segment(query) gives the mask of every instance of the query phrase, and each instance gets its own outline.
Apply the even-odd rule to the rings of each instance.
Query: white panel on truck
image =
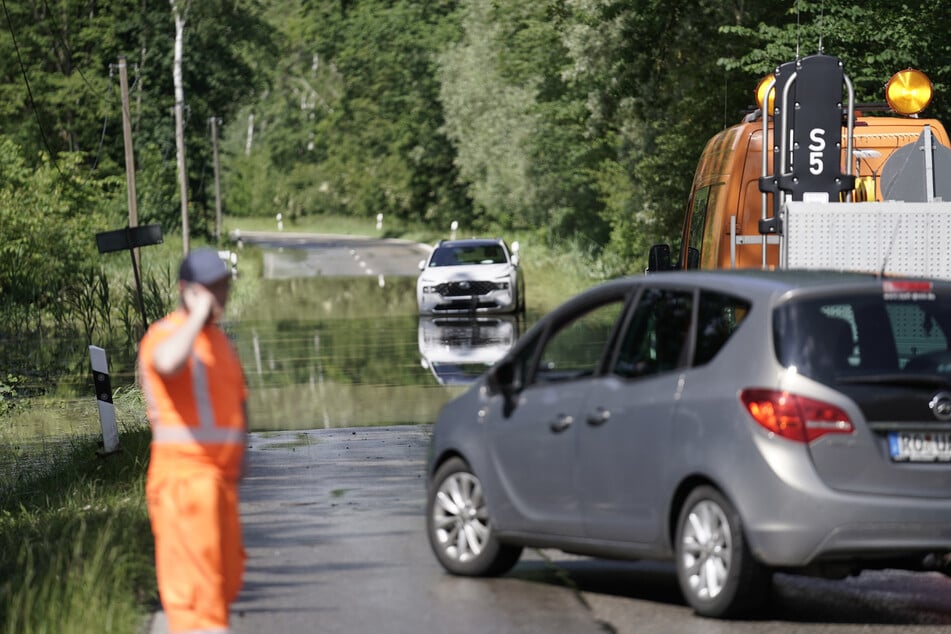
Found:
[[[786,268],[846,270],[951,279],[951,202],[812,203],[788,202],[785,207],[785,239],[787,251]]]

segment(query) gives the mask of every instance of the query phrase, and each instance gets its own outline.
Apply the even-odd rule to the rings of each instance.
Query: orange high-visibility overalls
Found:
[[[213,324],[205,326],[197,338],[186,366],[173,376],[161,376],[152,365],[155,346],[185,322],[186,314],[180,309],[152,325],[140,343],[139,356],[140,371],[152,433],[151,456],[147,477],[146,496],[155,543],[157,581],[170,632],[218,633],[229,631],[229,608],[241,588],[245,559],[238,512],[238,487],[246,441],[246,385],[239,359],[225,333]]]

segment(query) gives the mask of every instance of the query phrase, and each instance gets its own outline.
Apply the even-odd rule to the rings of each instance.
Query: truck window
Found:
[[[711,187],[707,186],[697,190],[695,194],[690,212],[689,233],[687,237],[687,242],[688,254],[690,249],[694,249],[698,254],[701,249],[708,205],[708,201]],[[689,262],[693,258],[688,258],[688,268],[698,268],[699,262],[699,257],[697,263]]]
[[[708,235],[707,227],[708,211],[716,206],[717,195],[722,188],[722,182],[700,188],[695,192],[689,216],[688,232],[686,239],[685,255],[687,264],[685,268],[694,269],[700,268],[700,263],[702,259],[702,254],[706,247],[712,247],[714,242],[719,239],[720,235]]]

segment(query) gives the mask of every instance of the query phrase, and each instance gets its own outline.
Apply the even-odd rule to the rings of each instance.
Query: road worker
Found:
[[[229,607],[241,589],[245,558],[238,512],[238,483],[242,472],[247,433],[246,408],[247,389],[239,359],[228,337],[217,325],[228,296],[231,272],[213,249],[195,249],[183,259],[179,273],[180,307],[150,327],[139,344],[139,366],[152,434],[151,456],[146,485],[146,498],[154,538],[158,588],[170,633],[220,633],[229,631]]]

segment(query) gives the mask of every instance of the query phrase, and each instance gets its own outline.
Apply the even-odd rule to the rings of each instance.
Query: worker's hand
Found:
[[[212,317],[221,312],[221,308],[218,303],[213,293],[202,284],[192,283],[187,285],[183,291],[183,302],[189,314],[201,319],[203,323],[207,321]]]

